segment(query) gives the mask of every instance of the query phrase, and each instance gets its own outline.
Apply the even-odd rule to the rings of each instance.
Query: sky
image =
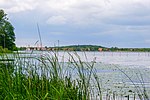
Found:
[[[42,41],[43,46],[56,46],[59,39],[59,45],[99,45],[107,47],[118,47],[122,48],[122,47],[126,48],[130,47],[137,48],[150,48],[150,0],[0,0],[0,9],[4,10],[15,29],[16,39],[16,46],[37,46],[39,43],[39,36],[37,27],[37,23],[38,23],[40,30]]]

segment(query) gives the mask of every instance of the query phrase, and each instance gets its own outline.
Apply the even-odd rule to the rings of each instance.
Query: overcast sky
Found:
[[[8,14],[9,20],[15,28],[16,38],[16,42],[17,46],[26,46],[28,45],[33,46],[39,39],[37,28],[37,23],[39,24],[42,40],[44,46],[54,46],[59,39],[61,45],[71,45],[84,44],[101,45],[107,47],[146,47],[150,47],[150,0],[0,0],[0,8],[5,10],[4,11]]]

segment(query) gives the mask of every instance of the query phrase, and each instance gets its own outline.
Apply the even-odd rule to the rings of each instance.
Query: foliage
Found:
[[[40,63],[39,65],[35,64],[35,65],[29,61],[22,63],[22,60],[24,59],[18,58],[16,59],[17,64],[15,63],[10,63],[13,65],[9,65],[4,63],[0,63],[0,100],[15,100],[13,99],[22,100],[26,100],[24,99],[31,100],[81,100],[82,95],[78,94],[79,90],[78,84],[74,82],[76,81],[71,80],[71,78],[70,76],[66,76],[64,77],[61,69],[56,69],[60,67],[60,66],[56,57],[55,55],[54,57],[50,58],[42,57],[37,59]],[[45,66],[46,63],[45,60],[49,60],[50,64],[50,65]],[[37,72],[37,68],[41,70],[41,75]],[[21,68],[24,66],[28,67],[26,68],[28,69]],[[47,76],[48,72],[51,75]],[[47,71],[46,73],[45,69],[49,69]]]
[[[48,49],[53,50],[57,50],[70,51],[98,51],[99,48],[107,49],[105,47],[94,45],[73,45],[71,46],[67,46],[55,47],[51,47]]]
[[[14,28],[10,22],[9,23],[7,16],[6,18],[7,14],[5,14],[3,10],[0,10],[0,46],[2,46],[4,48],[8,48],[8,50],[14,50],[15,46],[16,48],[14,41],[15,43],[15,37]]]
[[[12,53],[12,51],[11,51],[6,48],[3,49],[1,45],[0,47],[0,53]]]
[[[109,48],[109,51],[115,51],[113,52],[118,51],[120,51],[127,52],[125,51],[130,52],[150,52],[150,48],[120,48],[116,47],[113,47]]]
[[[95,45],[73,45],[69,46],[63,46],[57,47],[59,46],[53,47],[45,47],[45,50],[52,51],[106,51],[109,52],[107,51],[114,52],[150,52],[150,48],[125,48],[111,47],[111,48]],[[20,48],[15,48],[18,50],[27,50],[27,47],[18,47]],[[32,49],[34,48],[33,46]]]

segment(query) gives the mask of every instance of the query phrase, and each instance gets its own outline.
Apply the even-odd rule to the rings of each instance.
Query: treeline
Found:
[[[150,52],[150,48],[124,48],[112,47],[110,48],[101,46],[93,45],[73,45],[69,46],[63,46],[49,47],[42,47],[42,49],[39,47],[21,47],[17,49],[20,50],[40,50],[55,51],[103,51],[118,52]]]
[[[48,50],[57,50],[68,51],[66,50],[71,51],[109,51],[116,52],[119,51],[117,52],[121,51],[136,52],[150,52],[150,48],[123,48],[113,47],[109,48],[101,46],[93,45],[71,45],[73,46],[68,46],[54,47],[49,47]]]
[[[124,51],[137,52],[150,52],[150,48],[121,48],[113,47],[108,49],[110,50],[108,51]]]
[[[100,47],[101,48],[104,50],[107,48],[105,47],[94,45],[72,45],[70,46],[66,46],[54,47],[50,47],[47,49],[52,50],[56,50],[69,51],[98,51]]]

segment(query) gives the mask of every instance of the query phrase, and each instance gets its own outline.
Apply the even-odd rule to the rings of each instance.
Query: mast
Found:
[[[42,51],[42,41],[41,37],[40,30],[38,23],[37,22],[37,27],[39,36],[40,42],[40,47]]]

